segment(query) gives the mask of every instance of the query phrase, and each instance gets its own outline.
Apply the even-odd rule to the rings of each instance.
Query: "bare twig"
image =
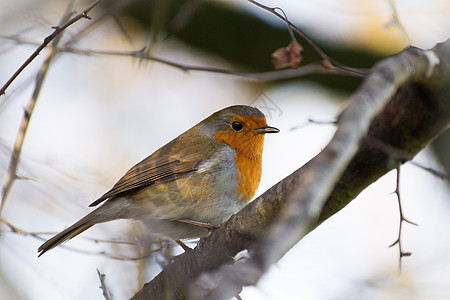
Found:
[[[100,283],[100,289],[102,290],[105,300],[112,300],[112,298],[111,294],[106,285],[105,279],[106,275],[102,273],[97,269],[97,273],[99,277]]]
[[[322,59],[329,59],[328,55],[325,54],[315,42],[308,37],[303,31],[298,28],[288,20],[285,13],[278,7],[270,7],[253,0],[247,0],[251,3],[265,10],[270,12],[276,16],[284,21],[288,25],[290,29],[294,29],[308,44],[310,44]],[[282,15],[276,11],[278,10],[282,11]]]
[[[304,39],[316,52],[320,57],[322,61],[321,63],[324,68],[332,63],[334,67],[346,70],[347,71],[356,73],[362,76],[367,75],[367,72],[359,69],[349,67],[342,64],[328,56],[322,49],[301,30],[292,23],[286,16],[282,10],[282,15],[276,11],[281,9],[277,7],[270,7],[253,0],[247,0],[251,3],[273,14],[282,20],[292,29]]]
[[[320,120],[309,118],[308,119],[300,124],[294,126],[290,128],[290,131],[293,131],[302,128],[306,127],[313,124],[324,125],[337,125],[337,120]]]
[[[254,80],[263,81],[272,81],[293,78],[310,74],[322,74],[345,75],[349,76],[364,77],[360,73],[356,73],[352,71],[344,69],[329,70],[322,67],[321,64],[314,63],[295,69],[289,69],[277,71],[254,73],[242,72],[228,69],[209,67],[190,65],[184,64],[150,55],[143,49],[135,51],[112,51],[90,50],[71,48],[61,48],[60,51],[82,54],[90,54],[107,55],[133,57],[146,60],[153,61],[174,67],[186,72],[193,71],[216,73],[242,77]],[[366,70],[360,69],[362,73]]]
[[[63,48],[69,47],[73,45],[79,41],[83,37],[88,33],[93,30],[99,25],[104,24],[105,19],[111,17],[117,21],[115,22],[119,25],[119,30],[124,34],[125,38],[129,39],[128,34],[124,30],[121,25],[116,19],[116,14],[124,9],[132,0],[122,0],[120,1],[116,1],[108,7],[104,13],[85,25],[85,27],[75,33],[69,40],[65,41],[62,45]]]
[[[398,268],[399,272],[401,272],[402,260],[403,257],[407,257],[412,255],[412,253],[410,252],[405,252],[402,247],[401,239],[402,229],[403,222],[406,222],[410,224],[415,225],[419,225],[405,218],[402,208],[400,193],[400,165],[398,165],[396,169],[397,171],[396,182],[396,186],[395,193],[397,197],[397,200],[399,208],[399,215],[400,217],[398,235],[397,240],[388,247],[394,247],[392,246],[398,245],[399,251],[399,257]]]
[[[266,81],[280,80],[290,78],[316,73],[355,76],[362,77],[361,73],[356,73],[352,71],[343,69],[330,70],[324,68],[319,64],[312,64],[294,69],[288,69],[279,71],[275,71],[258,73],[253,73],[241,72],[233,70],[220,68],[199,66],[184,64],[151,55],[144,49],[133,51],[112,51],[90,50],[71,48],[61,48],[60,51],[82,54],[93,54],[119,56],[132,57],[146,60],[153,61],[177,68],[185,72],[192,71],[215,73],[237,76],[255,80]]]
[[[448,175],[444,173],[429,167],[424,166],[418,162],[412,161],[410,163],[415,166],[420,168],[428,172],[442,180],[448,180],[449,178],[449,176]]]
[[[287,24],[288,26],[289,35],[290,35],[292,41],[296,41],[296,39],[292,28],[291,25]],[[282,8],[277,7],[276,9],[280,10],[285,18],[286,19],[288,19],[286,14]]]
[[[399,18],[397,9],[396,8],[395,1],[393,0],[388,0],[392,13],[392,17],[391,22],[389,25],[390,26],[397,25],[404,38],[405,39],[407,44],[410,45],[412,44],[411,40],[405,28],[401,22]]]
[[[66,245],[59,245],[58,247],[74,252],[87,255],[100,256],[115,260],[122,261],[138,261],[150,258],[151,257],[156,253],[158,253],[164,250],[166,248],[162,247],[159,247],[149,251],[141,255],[137,256],[130,256],[119,254],[110,253],[105,251],[92,251],[81,249],[70,247]]]
[[[23,235],[30,235],[38,238],[43,240],[43,239],[39,237],[36,233],[30,233],[23,230],[15,226],[10,223],[5,219],[1,217],[0,218],[0,222],[4,224],[10,228],[11,232],[16,233]]]
[[[92,10],[95,6],[99,4],[102,0],[97,0],[92,3],[89,7],[69,20],[65,19],[64,18],[65,22],[60,22],[60,25],[53,27],[54,32],[45,38],[43,42],[30,56],[19,68],[8,80],[0,89],[0,96],[4,94],[6,90],[9,86],[26,67],[32,62],[47,45],[59,35],[67,28],[79,20],[83,18],[90,19],[88,12]]]
[[[92,251],[81,249],[70,247],[66,245],[59,245],[58,247],[78,253],[87,255],[100,256],[115,260],[122,261],[138,261],[150,258],[151,257],[156,253],[160,253],[161,251],[165,250],[166,247],[160,247],[150,250],[143,254],[138,256],[130,256],[119,254],[110,253],[105,251]]]
[[[149,258],[155,254],[160,252],[167,248],[166,246],[162,246],[149,251],[139,256],[134,257],[109,253],[105,251],[89,251],[87,250],[74,248],[66,245],[60,245],[59,247],[78,253],[89,255],[101,256],[116,260],[123,261],[137,261]],[[54,235],[54,233],[46,232],[30,232],[20,228],[12,224],[4,218],[0,217],[0,222],[6,225],[11,231],[3,231],[3,233],[11,233],[18,234],[26,236],[30,236],[37,239],[41,241],[46,241],[47,239],[40,236],[49,234]],[[137,246],[137,244],[133,242],[126,241],[104,240],[97,239],[93,238],[85,237],[85,239],[94,241],[95,243],[101,242],[105,243],[124,244]],[[170,245],[173,246],[173,244]]]
[[[180,63],[151,55],[144,49],[127,51],[103,50],[82,49],[62,46],[58,48],[58,52],[65,52],[88,55],[99,55],[120,56],[136,58],[157,62],[179,69],[186,72],[190,71],[194,71],[214,73],[243,77],[253,80],[264,81],[270,81],[281,80],[290,78],[294,78],[311,74],[325,74],[354,76],[359,77],[363,77],[363,73],[368,71],[364,69],[357,69],[361,72],[356,72],[340,68],[333,70],[327,69],[318,63],[314,63],[295,69],[287,69],[283,70],[257,73],[240,72],[233,70],[220,68],[189,65]],[[9,37],[1,36],[1,38],[12,40],[19,43],[36,44],[36,43],[16,37]]]
[[[43,42],[3,86],[0,90],[0,95],[4,94],[8,87],[17,77],[37,56],[50,42],[53,42],[47,54],[43,64],[39,72],[36,77],[36,84],[31,98],[24,113],[16,139],[14,147],[8,167],[7,171],[4,177],[0,193],[0,215],[6,202],[7,197],[14,182],[17,178],[17,169],[19,162],[23,144],[30,120],[44,81],[49,68],[50,64],[57,52],[57,47],[60,41],[62,32],[68,27],[82,18],[91,18],[86,14],[103,0],[97,0],[82,12],[71,18],[74,1],[69,4],[64,15],[59,22],[60,25],[54,27],[54,32],[45,38]]]
[[[25,111],[19,129],[7,171],[3,180],[0,195],[0,216],[6,202],[7,197],[14,182],[17,178],[17,168],[20,160],[20,156],[30,120],[40,93],[44,81],[50,65],[57,52],[56,48],[62,36],[55,33],[46,38],[43,44],[38,49],[44,44],[44,47],[54,39],[51,46],[48,51],[43,64],[36,77],[36,82],[34,91]],[[70,22],[69,18],[72,13],[73,5],[73,1],[69,3],[69,4],[64,15],[60,20],[60,24],[69,24]],[[21,67],[18,71],[20,72],[24,68],[39,54],[40,50],[34,53]],[[17,71],[6,85],[2,89],[2,91],[17,77],[18,73]],[[66,25],[58,26],[55,28],[62,28]],[[61,29],[58,33],[62,32]]]

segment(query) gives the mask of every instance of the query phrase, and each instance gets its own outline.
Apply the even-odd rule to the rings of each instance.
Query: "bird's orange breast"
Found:
[[[239,173],[236,178],[238,183],[238,192],[242,197],[242,201],[249,201],[255,194],[260,182],[262,171],[262,156],[264,139],[264,135],[253,131],[242,132],[222,131],[214,134],[216,139],[222,141],[232,147],[236,151],[235,156],[235,163]],[[265,117],[263,121],[265,122]]]
[[[261,159],[257,160],[247,158],[241,155],[237,154],[236,157],[236,164],[240,174],[236,175],[241,178],[237,178],[238,182],[238,191],[242,196],[243,201],[249,201],[255,194],[260,182],[262,172],[262,168]]]

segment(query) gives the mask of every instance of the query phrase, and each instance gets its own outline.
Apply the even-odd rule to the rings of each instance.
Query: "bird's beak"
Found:
[[[278,133],[280,130],[277,128],[269,126],[263,126],[263,127],[256,129],[253,130],[257,132],[258,133],[264,134],[267,133]]]

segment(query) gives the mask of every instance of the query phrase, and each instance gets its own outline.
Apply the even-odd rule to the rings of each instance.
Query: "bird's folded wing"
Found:
[[[89,206],[95,206],[107,199],[116,195],[142,187],[150,185],[157,182],[162,182],[179,178],[197,170],[201,162],[196,155],[190,155],[183,157],[165,156],[153,158],[151,156],[138,163],[127,172],[112,188]]]

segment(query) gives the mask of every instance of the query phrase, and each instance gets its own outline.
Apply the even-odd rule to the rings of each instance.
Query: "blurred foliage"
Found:
[[[290,41],[289,33],[286,25],[281,21],[277,21],[278,26],[273,23],[268,23],[244,10],[238,8],[229,3],[195,0],[139,0],[131,2],[123,12],[122,15],[135,20],[145,28],[152,32],[154,39],[162,34],[174,37],[194,47],[221,57],[234,64],[237,71],[260,72],[273,70],[271,55],[278,48],[287,46]],[[369,68],[383,57],[344,45],[336,48],[338,37],[330,44],[322,42],[318,43],[322,50],[331,57],[348,66],[362,68]],[[295,80],[310,80],[332,88],[337,88],[350,92],[354,90],[360,83],[362,79],[353,77],[315,74],[302,77]],[[306,42],[297,36],[298,40],[304,48],[302,65],[319,60],[319,57]],[[279,19],[267,12],[268,18]]]

